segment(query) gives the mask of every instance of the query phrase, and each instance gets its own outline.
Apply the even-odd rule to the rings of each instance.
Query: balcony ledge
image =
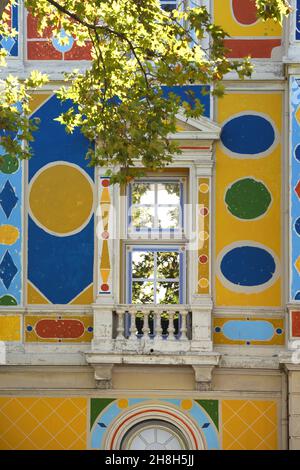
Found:
[[[104,389],[112,389],[112,374],[114,365],[165,365],[190,366],[194,369],[195,377],[195,388],[198,390],[210,390],[211,386],[212,374],[213,369],[219,364],[220,358],[220,354],[215,352],[198,352],[194,354],[165,354],[161,353],[142,355],[138,355],[135,353],[128,353],[124,354],[116,353],[107,353],[92,351],[85,353],[86,362],[94,368],[94,375],[97,388]]]

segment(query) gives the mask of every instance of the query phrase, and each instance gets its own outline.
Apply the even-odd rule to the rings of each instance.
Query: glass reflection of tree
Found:
[[[154,302],[154,280],[156,280],[156,295],[157,303],[162,304],[179,304],[179,254],[175,252],[160,252],[156,253],[144,251],[140,253],[139,257],[133,261],[132,268],[132,303],[137,303],[141,304]],[[154,272],[154,256],[156,256],[156,272]]]
[[[132,209],[131,207],[132,223],[137,229],[144,228],[156,228],[173,229],[178,228],[179,224],[180,192],[180,185],[178,182],[172,183],[151,183],[137,182],[132,185]],[[156,216],[158,220],[154,221]],[[157,212],[155,217],[156,210]]]
[[[135,204],[140,204],[141,202],[142,196],[144,196],[147,192],[151,191],[151,186],[153,189],[153,185],[152,185],[149,183],[135,183],[133,184],[132,197],[132,203]]]
[[[139,228],[147,227],[152,228],[154,224],[154,185],[149,183],[134,183],[132,187],[132,204],[143,204],[143,201],[147,200],[147,204],[151,204],[153,207],[140,206],[131,208],[132,214],[132,222],[134,227]]]

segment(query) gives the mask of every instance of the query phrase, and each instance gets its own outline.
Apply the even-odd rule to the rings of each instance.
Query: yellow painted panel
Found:
[[[247,343],[246,340],[234,340],[230,339],[223,334],[222,329],[223,325],[229,321],[243,321],[247,322],[248,320],[253,321],[266,321],[272,324],[274,328],[274,334],[272,338],[268,340],[262,341],[256,341],[250,340],[248,344],[255,345],[270,345],[285,346],[284,320],[282,319],[267,318],[249,317],[214,317],[213,322],[213,340],[214,344],[221,345],[244,345]],[[215,329],[217,327],[221,328],[221,332],[216,332]],[[277,329],[280,329],[282,333],[278,334],[276,332]]]
[[[87,408],[87,399],[79,397],[70,398],[34,397],[27,398],[23,397],[1,397],[0,402],[0,450],[86,450]]]
[[[28,282],[27,285],[27,301],[29,305],[34,304],[49,304],[52,303],[48,301],[44,295],[40,293],[37,289],[32,283]]]
[[[237,22],[232,12],[231,4],[231,0],[214,0],[214,22],[219,25],[221,25],[226,32],[231,36],[236,37],[277,37],[281,36],[282,29],[281,26],[273,21],[264,22],[260,20],[255,23],[251,25],[243,25]]]
[[[63,343],[87,343],[91,342],[93,335],[93,315],[61,315],[26,315],[24,318],[24,334],[26,342]]]
[[[31,113],[35,112],[51,95],[51,93],[38,93],[36,94],[32,94],[29,105]]]
[[[279,141],[269,155],[262,158],[234,158],[227,155],[221,145],[217,144],[216,161],[216,257],[227,246],[235,242],[250,241],[262,244],[273,251],[280,261],[281,257],[281,158],[282,98],[281,93],[230,93],[218,101],[218,122],[221,124],[235,114],[249,111],[266,114],[274,123],[279,133]],[[235,181],[248,176],[264,183],[272,195],[272,203],[264,216],[254,220],[242,220],[235,217],[228,211],[224,201],[227,188]],[[248,293],[233,292],[224,286],[216,276],[216,303],[220,306],[281,306],[281,282],[280,277],[269,287],[262,292]]]
[[[223,443],[222,448],[225,450],[274,450],[278,449],[278,429],[277,404],[275,401],[263,400],[222,400],[222,424],[221,426],[223,438]]]
[[[21,337],[21,316],[17,315],[1,315],[0,318],[0,341],[20,341]]]
[[[101,257],[100,266],[100,270],[103,278],[104,276],[105,275],[101,272],[104,271],[108,271],[107,277],[106,280],[103,281],[106,282],[111,268],[110,261],[109,251],[108,242],[107,240],[103,240],[102,250]]]
[[[210,256],[209,249],[209,240],[210,236],[209,229],[210,207],[210,182],[209,178],[199,178],[198,181],[198,294],[209,294],[210,290],[210,272],[209,267],[210,263],[209,256]]]
[[[72,305],[88,305],[92,303],[93,303],[94,299],[93,284],[92,284],[89,286],[84,290],[69,303]]]

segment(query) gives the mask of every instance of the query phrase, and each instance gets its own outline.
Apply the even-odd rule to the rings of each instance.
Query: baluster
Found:
[[[148,337],[149,333],[150,333],[149,322],[149,316],[150,312],[149,310],[145,310],[144,312],[143,310],[143,327],[142,329],[144,337]]]
[[[123,339],[125,335],[124,332],[124,311],[119,309],[116,311],[118,318],[117,331],[117,335],[116,339]]]
[[[184,310],[181,313],[181,327],[179,332],[178,330],[179,335],[181,332],[180,339],[181,340],[187,340],[187,319],[188,311]],[[180,326],[180,321],[179,324]]]
[[[161,338],[162,334],[161,319],[161,314],[162,312],[160,310],[155,312],[155,337],[160,338]]]
[[[174,318],[175,312],[173,311],[168,311],[168,313],[169,321],[167,330],[168,332],[168,340],[173,340],[175,339],[174,332],[175,334],[174,322]]]
[[[131,340],[135,340],[136,338],[136,330],[137,332],[136,325],[136,314],[137,312],[135,308],[130,308],[129,311],[131,320],[130,327],[130,335],[129,339]]]

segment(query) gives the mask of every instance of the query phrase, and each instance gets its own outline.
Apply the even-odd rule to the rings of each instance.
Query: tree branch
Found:
[[[1,20],[4,11],[9,2],[9,0],[0,0],[0,18]]]
[[[49,3],[63,13],[81,24],[89,29],[94,31],[96,33],[100,30],[104,31],[112,35],[116,36],[127,43],[130,49],[134,56],[137,61],[141,71],[144,76],[146,85],[149,90],[149,84],[146,72],[141,61],[138,56],[135,48],[131,40],[124,34],[119,32],[112,29],[106,25],[97,25],[91,24],[83,20],[76,14],[71,12],[67,9],[61,5],[55,0],[47,0],[48,4]]]

